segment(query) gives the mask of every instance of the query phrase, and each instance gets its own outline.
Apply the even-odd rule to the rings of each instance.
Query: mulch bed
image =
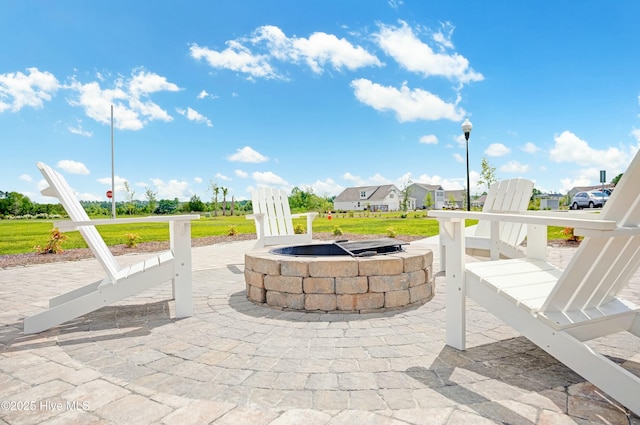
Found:
[[[73,261],[94,257],[88,248],[80,248],[78,249],[69,249],[57,254],[40,254],[36,252],[21,254],[0,255],[0,269],[5,268],[68,261]],[[169,241],[163,242],[153,242],[139,243],[136,247],[130,248],[123,244],[111,246],[110,249],[114,256],[136,253],[158,252],[169,249]],[[214,236],[192,239],[192,247],[208,246],[216,244],[255,239],[255,234],[241,234],[234,236]],[[387,237],[386,235],[367,235],[345,234],[337,237],[330,233],[317,232],[313,234],[314,239],[321,240],[363,240]],[[408,242],[423,238],[418,236],[405,236],[399,235],[397,239]]]

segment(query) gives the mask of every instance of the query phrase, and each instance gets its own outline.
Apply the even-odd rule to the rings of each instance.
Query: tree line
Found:
[[[234,197],[228,198],[228,189],[217,185],[209,185],[213,196],[210,202],[203,201],[199,196],[193,195],[187,202],[182,202],[177,199],[157,199],[157,193],[146,187],[144,196],[145,200],[135,199],[135,192],[126,181],[124,187],[124,201],[116,201],[116,216],[126,215],[151,214],[157,215],[196,212],[209,212],[214,216],[239,215],[252,213],[252,204],[250,200],[236,201]],[[43,204],[31,201],[26,195],[16,192],[8,192],[0,191],[0,219],[13,217],[32,218],[48,218],[52,216],[62,216],[66,215],[64,208],[59,203]],[[324,198],[313,194],[312,188],[302,189],[294,187],[288,200],[293,211],[326,211],[333,209],[332,198]],[[89,216],[111,216],[111,201],[79,201]]]

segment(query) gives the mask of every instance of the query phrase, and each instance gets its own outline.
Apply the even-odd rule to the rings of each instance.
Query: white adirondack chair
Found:
[[[489,221],[480,219],[476,227],[471,229],[473,233],[466,234],[466,245],[467,253],[477,256],[492,256],[491,259],[496,259],[500,256],[508,258],[518,258],[524,255],[516,248],[524,241],[526,234],[526,225],[521,223],[507,222],[500,223],[499,239],[491,239],[490,226]],[[526,212],[533,190],[534,182],[525,179],[517,178],[496,182],[491,185],[483,207],[483,212]],[[446,247],[441,238],[440,246],[441,270],[445,270],[446,258]]]
[[[42,163],[37,164],[49,186],[42,191],[42,195],[57,197],[72,220],[53,223],[61,230],[79,230],[88,245],[106,273],[106,278],[49,300],[49,309],[24,319],[24,334],[40,332],[113,303],[161,283],[172,280],[176,318],[187,317],[193,315],[191,281],[191,221],[200,217],[195,215],[117,219],[90,220],[85,211],[64,178],[50,167]],[[140,263],[127,267],[121,267],[94,226],[99,225],[142,222],[168,222],[170,226],[170,250]]]
[[[640,265],[640,153],[635,157],[600,214],[529,212],[520,214],[472,213],[453,211],[434,211],[429,214],[438,217],[443,227],[448,251],[447,261],[446,288],[447,344],[459,349],[465,349],[465,297],[469,297],[635,413],[640,416],[640,377],[586,345],[585,341],[625,331],[640,338],[640,307],[622,297],[623,291]],[[527,258],[480,262],[465,264],[463,229],[465,216],[489,220],[492,234],[497,234],[501,222],[528,223]],[[563,272],[546,262],[546,229],[548,225],[573,227],[576,235],[585,236],[578,250]]]
[[[291,244],[310,243],[312,240],[312,222],[318,214],[317,212],[304,213],[300,214],[291,214],[290,208],[286,191],[269,188],[259,188],[252,192],[252,196],[253,214],[247,216],[247,219],[255,219],[257,238],[256,248],[260,248],[268,245]],[[295,234],[292,219],[306,216],[307,222],[306,234]]]

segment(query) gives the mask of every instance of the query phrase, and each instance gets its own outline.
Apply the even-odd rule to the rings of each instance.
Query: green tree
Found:
[[[431,193],[432,192],[427,192],[424,199],[424,204],[427,210],[432,209],[433,207],[433,197]]]
[[[158,202],[158,206],[156,210],[157,214],[171,214],[175,212],[178,208],[179,204],[179,202],[177,198],[173,199],[175,200],[161,200]]]
[[[623,175],[623,173],[621,173],[619,174],[611,180],[611,184],[615,185],[614,186],[618,184],[619,181]]]
[[[220,188],[216,182],[212,181],[210,181],[209,188],[212,192],[213,195],[212,198],[214,217],[218,216],[217,215],[218,203],[218,198],[220,190]]]
[[[411,187],[410,187],[412,183],[411,179],[408,179],[403,186],[401,190],[401,198],[400,207],[402,211],[407,212],[408,209],[410,205],[410,197],[412,192]]]
[[[222,187],[221,190],[222,190],[223,198],[223,208],[222,215],[224,216],[226,215],[227,205],[226,197],[229,189],[225,187]]]
[[[20,215],[31,214],[34,209],[34,205],[28,197],[18,192],[2,192],[0,195],[0,215],[13,215],[17,216]]]
[[[133,214],[135,210],[135,205],[134,200],[135,192],[129,185],[127,181],[124,181],[124,187],[123,192],[125,193],[125,197],[127,204],[127,208],[129,215]]]
[[[147,209],[150,214],[152,214],[155,212],[157,201],[157,192],[152,191],[149,187],[145,187],[145,196],[147,200]]]
[[[203,203],[197,195],[193,195],[190,199],[189,203],[188,204],[188,209],[189,211],[198,212],[204,211],[205,207],[204,203]]]
[[[497,182],[497,178],[495,172],[496,168],[491,166],[488,161],[484,156],[481,163],[481,171],[479,179],[477,184],[481,184],[486,185],[487,191],[492,183]]]

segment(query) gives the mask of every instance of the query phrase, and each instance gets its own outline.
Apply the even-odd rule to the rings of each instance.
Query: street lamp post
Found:
[[[466,167],[467,176],[466,174],[467,180],[467,211],[470,211],[470,188],[469,165],[469,139],[472,128],[472,124],[467,117],[462,124],[462,129],[465,137],[466,143]]]

